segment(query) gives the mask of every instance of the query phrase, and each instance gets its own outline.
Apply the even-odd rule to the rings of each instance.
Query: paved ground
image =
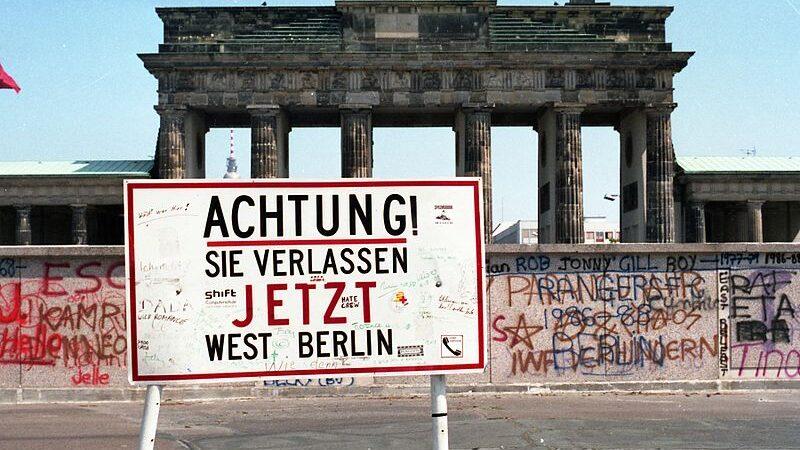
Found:
[[[558,396],[474,394],[450,397],[450,436],[452,448],[696,448],[800,448],[800,393],[789,391],[781,392],[713,395],[699,394],[684,395],[562,394]],[[423,396],[410,398],[272,398],[256,400],[164,404],[156,449],[331,449],[430,448],[429,398]],[[135,448],[141,405],[128,402],[87,405],[70,404],[50,405],[0,405],[0,449],[106,449]]]

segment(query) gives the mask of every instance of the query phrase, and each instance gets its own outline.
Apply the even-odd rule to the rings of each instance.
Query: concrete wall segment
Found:
[[[796,386],[800,368],[800,244],[741,244],[489,245],[487,253],[489,368],[481,375],[448,378],[459,389],[607,390],[674,389],[696,390],[698,386],[738,389]],[[4,391],[0,401],[124,401],[138,398],[138,390],[126,383],[123,248],[119,246],[0,246],[0,390]],[[285,391],[344,393],[393,389],[406,384],[424,388],[427,381],[421,378],[335,379],[309,382],[305,380],[211,386],[214,396],[248,393],[275,395]],[[181,386],[176,398],[202,398],[197,388]]]

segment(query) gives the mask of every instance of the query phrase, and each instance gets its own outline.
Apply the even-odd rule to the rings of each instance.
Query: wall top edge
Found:
[[[125,255],[124,246],[120,245],[43,245],[41,246],[0,246],[0,258],[6,257],[99,257],[107,256],[110,257],[121,257]]]
[[[608,253],[748,253],[765,252],[769,253],[800,252],[800,242],[796,243],[737,243],[703,244],[688,243],[674,244],[582,244],[578,245],[564,244],[540,244],[536,245],[512,244],[497,244],[487,245],[486,255],[545,253],[557,254]],[[76,257],[89,256],[112,256],[119,257],[124,256],[124,246],[120,245],[66,245],[62,246],[0,246],[0,257],[7,257],[72,256]]]
[[[690,243],[662,244],[629,243],[623,244],[582,244],[578,245],[566,244],[537,244],[533,245],[519,244],[496,244],[488,245],[486,251],[487,255],[496,254],[556,253],[562,254],[601,253],[750,253],[765,252],[769,253],[800,252],[800,242],[796,243],[708,243],[704,244]]]

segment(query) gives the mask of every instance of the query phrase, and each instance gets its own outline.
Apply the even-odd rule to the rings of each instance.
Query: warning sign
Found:
[[[485,363],[481,192],[480,179],[460,178],[424,181],[350,180],[319,182],[276,180],[230,181],[126,181],[125,193],[129,339],[131,345],[129,371],[133,383],[153,383],[370,374],[438,374],[482,371]]]

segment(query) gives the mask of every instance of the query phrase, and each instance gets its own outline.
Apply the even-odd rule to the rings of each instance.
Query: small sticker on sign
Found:
[[[424,351],[422,345],[413,345],[409,346],[398,346],[398,357],[409,357],[424,356]]]
[[[443,335],[441,338],[441,358],[461,358],[463,355],[463,335]]]

